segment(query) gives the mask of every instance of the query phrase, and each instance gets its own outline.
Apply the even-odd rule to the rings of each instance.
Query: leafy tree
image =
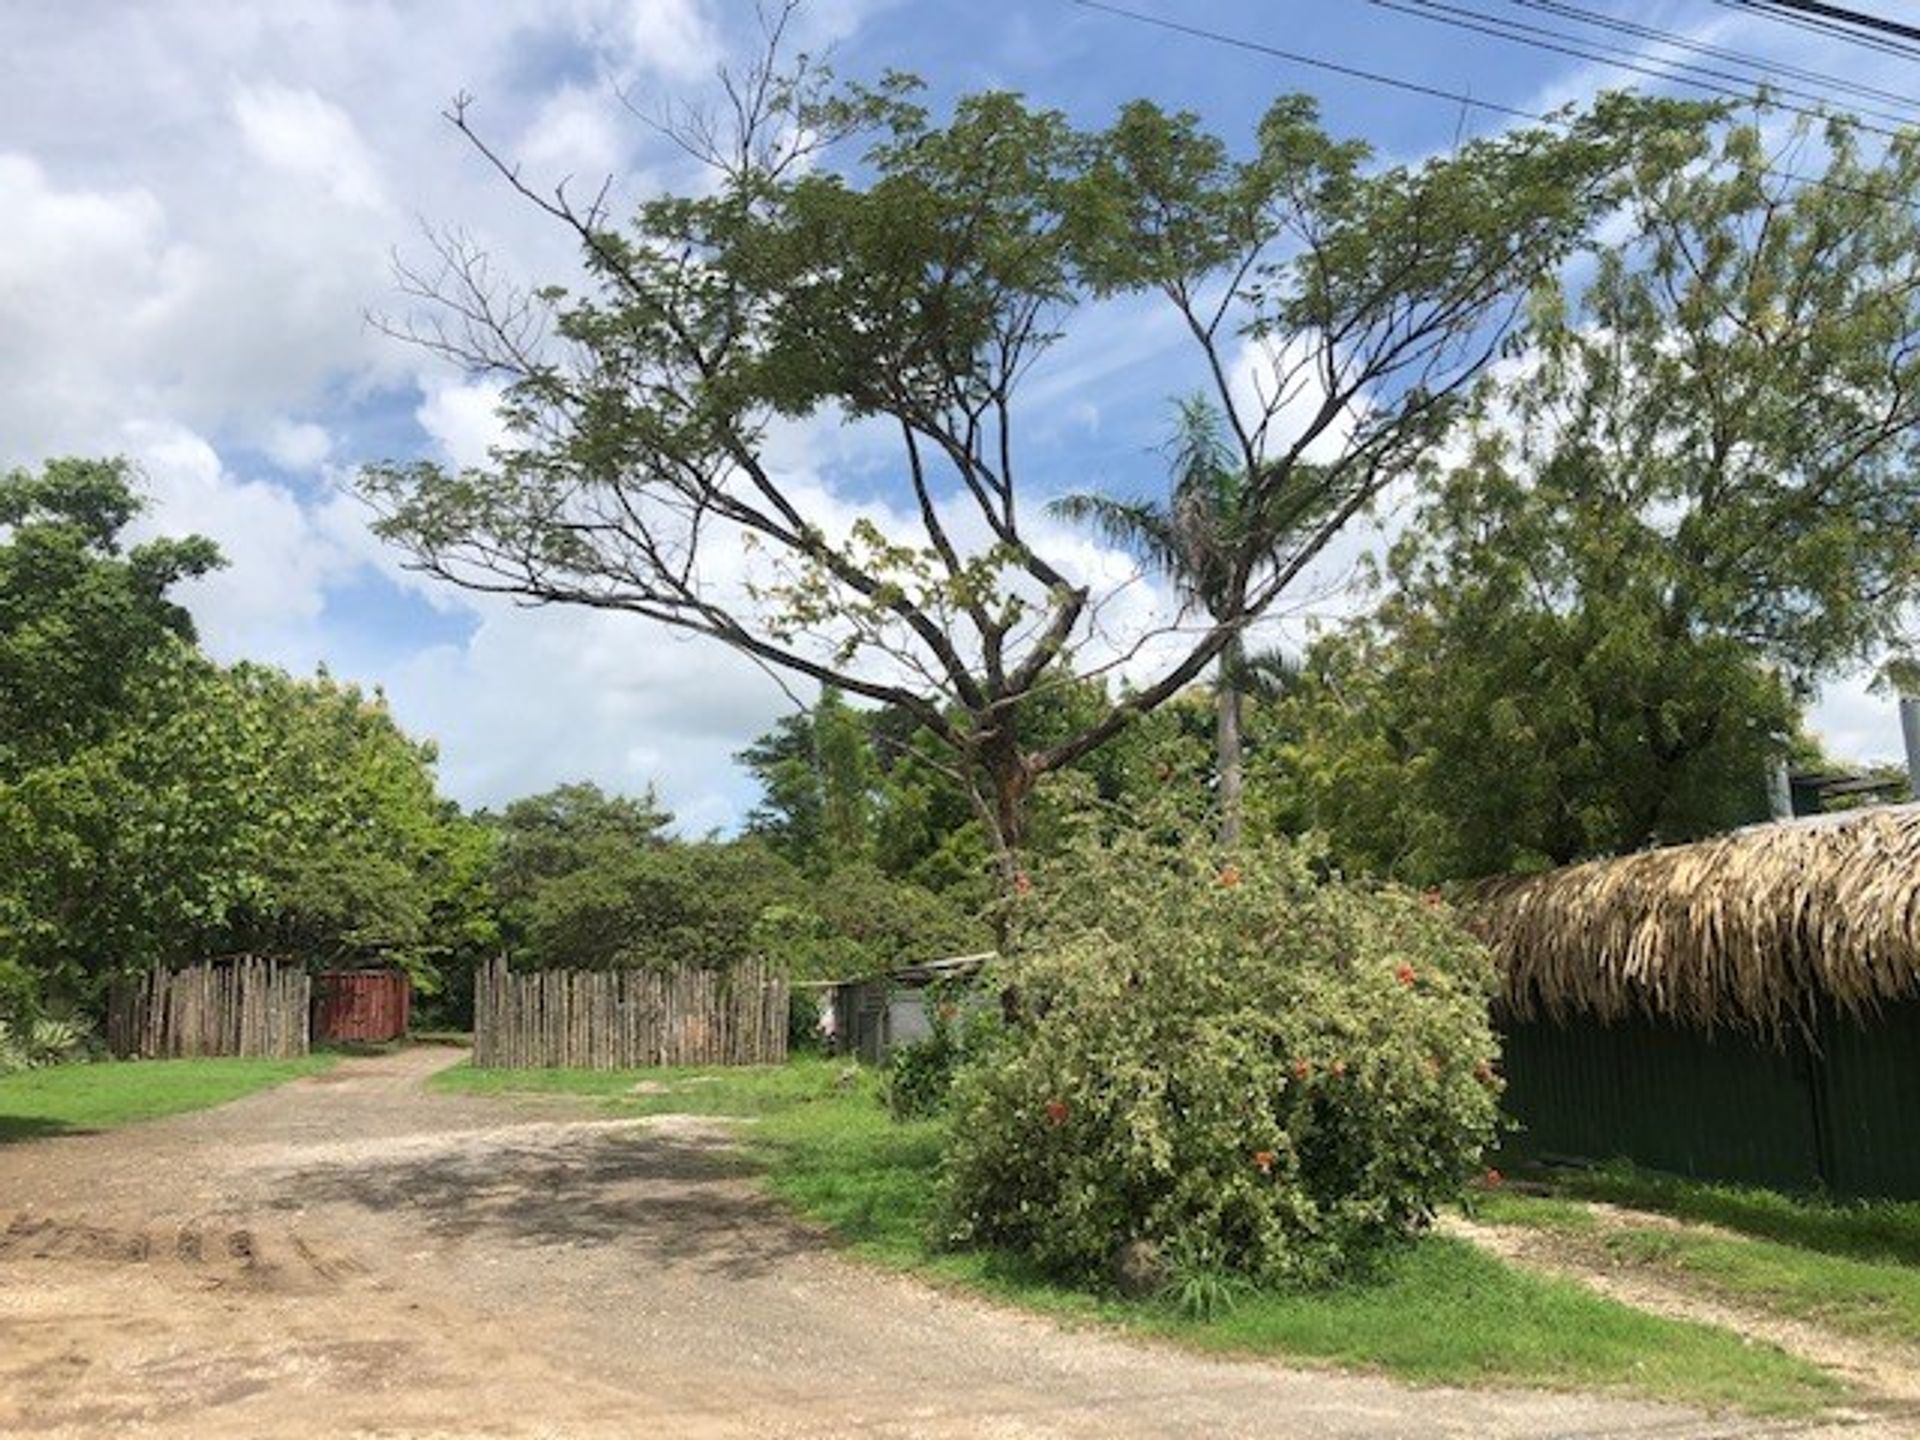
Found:
[[[411,739],[395,723],[382,698],[321,676],[299,681],[268,667],[241,665],[228,676],[235,702],[250,713],[258,744],[255,792],[261,812],[250,842],[249,868],[258,878],[258,895],[228,920],[229,946],[303,958],[317,965],[396,963],[429,987],[438,982],[438,965],[457,951],[491,943],[493,928],[481,908],[488,846],[483,836],[436,792],[434,745]]]
[[[791,861],[805,869],[827,871],[871,854],[879,768],[866,721],[833,687],[824,687],[815,707],[782,719],[773,731],[757,740],[737,757],[762,785],[766,799],[748,815],[747,830],[763,837]]]
[[[486,841],[435,793],[431,747],[408,740],[378,701],[323,677],[303,682],[258,666],[221,670],[193,648],[191,620],[167,591],[217,564],[217,551],[203,538],[125,544],[124,532],[143,508],[127,466],[119,461],[62,461],[0,477],[0,722],[0,1007],[91,1003],[112,975],[249,948],[325,963],[394,960],[428,984],[461,947],[492,943],[482,888]]]
[[[1763,771],[1790,744],[1806,694],[1838,670],[1908,644],[1920,565],[1920,140],[1905,137],[1868,162],[1844,126],[1826,132],[1827,169],[1816,185],[1783,180],[1754,126],[1730,126],[1703,165],[1644,175],[1632,198],[1633,239],[1601,253],[1587,282],[1533,318],[1529,367],[1481,400],[1463,460],[1433,478],[1424,505],[1389,560],[1392,593],[1368,627],[1323,645],[1276,788],[1306,795],[1302,819],[1328,827],[1356,858],[1419,876],[1479,873],[1694,837],[1764,813]]]
[[[679,137],[714,168],[697,189],[645,202],[623,229],[598,205],[534,191],[477,136],[464,102],[451,115],[516,192],[578,240],[593,283],[589,293],[500,291],[483,257],[449,240],[433,275],[410,282],[433,307],[406,334],[507,384],[508,440],[488,466],[454,473],[428,463],[373,466],[363,478],[386,535],[422,570],[475,589],[626,612],[718,640],[764,663],[910,714],[943,747],[1008,880],[1037,781],[1090,753],[1182,689],[1282,593],[1386,482],[1428,453],[1495,352],[1518,302],[1611,206],[1628,160],[1685,147],[1698,111],[1616,96],[1562,124],[1482,139],[1420,164],[1371,168],[1363,145],[1329,138],[1304,96],[1276,101],[1240,159],[1191,117],[1135,102],[1097,134],[1000,92],[965,97],[944,124],[931,119],[907,77],[836,91],[817,69],[780,70],[777,26],[767,59],[729,86],[737,127],[683,126]],[[1292,539],[1276,552],[1263,533],[1232,557],[1219,615],[1158,673],[1043,745],[1028,732],[1031,702],[1083,653],[1092,672],[1102,596],[1046,556],[1022,523],[1021,379],[1094,303],[1119,297],[1163,303],[1177,316],[1251,483],[1247,513],[1273,517]],[[897,439],[896,465],[920,533],[889,536],[868,520],[826,529],[768,451],[772,422],[807,415],[866,422]],[[1280,359],[1251,406],[1227,380],[1245,339]],[[749,559],[744,590],[714,582],[710,564],[720,553]]]
[[[88,1004],[112,975],[204,956],[224,948],[223,927],[234,909],[261,898],[261,879],[249,865],[268,812],[260,784],[258,731],[251,716],[235,703],[222,673],[170,634],[128,671],[125,700],[111,718],[91,717],[84,726],[100,734],[0,783],[0,970],[11,971],[16,1007],[27,1003]]]
[[[133,701],[134,676],[169,641],[195,638],[189,615],[167,595],[174,585],[214,570],[221,562],[216,546],[204,537],[155,540],[128,548],[121,535],[144,507],[125,462],[60,459],[35,471],[0,472],[0,673],[0,777],[17,775],[27,767],[64,756],[105,733]]]

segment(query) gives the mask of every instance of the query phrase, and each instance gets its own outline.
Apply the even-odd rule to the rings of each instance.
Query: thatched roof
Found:
[[[1637,1012],[1708,1028],[1727,1024],[1777,1028],[1826,999],[1850,1011],[1872,1010],[1885,1001],[1920,993],[1920,806],[1911,803],[1756,826],[1706,841],[1482,883],[1464,898],[1468,924],[1490,945],[1505,974],[1507,1008],[1522,1016],[1585,1013],[1609,1019]]]

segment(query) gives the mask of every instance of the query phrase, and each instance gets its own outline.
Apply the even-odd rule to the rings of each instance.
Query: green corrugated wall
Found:
[[[1643,1166],[1692,1177],[1797,1189],[1823,1188],[1842,1195],[1920,1198],[1920,1002],[1905,1002],[1861,1023],[1835,1013],[1818,1016],[1811,1041],[1797,1036],[1781,1047],[1737,1032],[1704,1033],[1648,1020],[1507,1023],[1504,1028],[1507,1112],[1521,1127],[1502,1147],[1509,1157],[1601,1161],[1623,1157]]]

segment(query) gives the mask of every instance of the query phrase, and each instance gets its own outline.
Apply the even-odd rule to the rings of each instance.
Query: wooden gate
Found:
[[[406,974],[393,970],[324,972],[317,979],[318,994],[315,1006],[314,1036],[321,1042],[383,1043],[404,1038],[410,1021],[411,986]]]

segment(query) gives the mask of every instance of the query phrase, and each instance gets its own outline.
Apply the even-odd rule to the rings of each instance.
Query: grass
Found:
[[[1212,1351],[1315,1359],[1435,1383],[1496,1383],[1610,1389],[1694,1404],[1772,1413],[1806,1413],[1839,1396],[1838,1384],[1812,1366],[1723,1330],[1649,1315],[1566,1282],[1521,1271],[1458,1240],[1429,1236],[1386,1263],[1368,1283],[1323,1293],[1253,1293],[1213,1320],[1191,1320],[1165,1301],[1131,1301],[1060,1283],[1004,1252],[939,1248],[934,1186],[942,1145],[938,1122],[895,1123],[881,1110],[872,1074],[821,1060],[799,1060],[787,1066],[745,1070],[619,1072],[446,1070],[433,1079],[439,1087],[483,1094],[560,1093],[596,1099],[624,1113],[710,1113],[753,1118],[742,1134],[769,1187],[798,1211],[826,1225],[857,1255],[1071,1321],[1103,1324]]]
[[[1815,1196],[1795,1196],[1759,1188],[1703,1183],[1617,1165],[1595,1170],[1563,1170],[1550,1172],[1550,1185],[1555,1194],[1578,1200],[1597,1200],[1701,1223],[1811,1251],[1869,1261],[1920,1267],[1920,1202],[1846,1202]]]
[[[1778,1314],[1863,1336],[1920,1345],[1920,1270],[1906,1258],[1914,1205],[1843,1205],[1746,1188],[1721,1187],[1618,1171],[1609,1174],[1556,1176],[1550,1196],[1504,1193],[1480,1197],[1473,1208],[1479,1219],[1557,1231],[1593,1258],[1651,1268],[1679,1283]],[[1598,1196],[1623,1207],[1721,1227],[1712,1231],[1633,1224],[1630,1214],[1605,1227],[1576,1195]]]
[[[214,1059],[147,1061],[115,1061],[57,1066],[0,1077],[0,1143],[52,1135],[90,1132],[222,1104],[250,1093],[328,1068],[337,1057],[322,1054],[288,1060]]]

